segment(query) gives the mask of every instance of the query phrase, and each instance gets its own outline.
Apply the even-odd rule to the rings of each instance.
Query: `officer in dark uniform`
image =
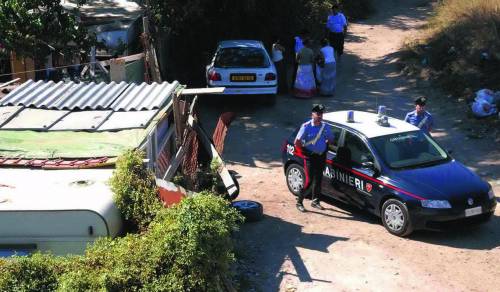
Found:
[[[431,132],[433,125],[433,118],[431,114],[425,110],[425,107],[427,99],[424,97],[420,97],[415,100],[415,110],[407,114],[404,120],[409,123],[421,129],[427,133]]]
[[[295,146],[303,151],[303,152],[309,159],[308,169],[307,169],[312,188],[312,201],[311,206],[320,210],[324,210],[319,201],[321,190],[321,182],[326,161],[327,145],[329,142],[333,142],[334,138],[330,126],[323,122],[322,118],[325,107],[320,104],[315,104],[312,109],[312,119],[301,125],[295,140]],[[306,212],[303,203],[304,195],[298,195],[296,207],[300,212]]]

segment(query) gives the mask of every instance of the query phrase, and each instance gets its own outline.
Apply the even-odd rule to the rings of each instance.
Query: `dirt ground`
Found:
[[[453,150],[454,157],[468,166],[493,185],[497,196],[500,196],[500,150],[498,142],[488,138],[471,140],[460,127],[461,117],[456,115],[449,103],[436,97],[437,93],[416,88],[417,80],[410,80],[401,75],[398,65],[398,51],[405,39],[415,37],[431,10],[430,2],[419,0],[385,0],[378,8],[378,13],[368,20],[351,24],[346,45],[346,53],[340,62],[337,95],[332,98],[315,98],[311,100],[300,100],[287,96],[279,96],[276,106],[271,107],[243,102],[227,106],[211,103],[203,104],[202,114],[206,120],[213,119],[220,111],[233,110],[239,115],[227,135],[224,156],[230,168],[238,171],[241,190],[240,199],[256,200],[264,205],[265,218],[260,222],[244,225],[238,236],[241,245],[238,250],[244,277],[242,288],[252,291],[382,291],[408,290],[429,291],[497,291],[500,284],[500,207],[490,222],[479,227],[464,227],[443,232],[417,231],[408,238],[399,238],[386,232],[379,219],[365,212],[334,202],[325,203],[326,211],[313,211],[306,202],[307,214],[296,211],[294,198],[286,187],[280,153],[281,144],[291,131],[310,115],[311,104],[320,102],[326,105],[328,111],[351,109],[375,111],[378,104],[386,105],[391,116],[403,118],[405,113],[413,108],[413,98],[421,94],[432,96],[427,109],[435,115],[436,128],[433,135],[442,145]],[[210,122],[206,122],[206,127],[211,128]]]

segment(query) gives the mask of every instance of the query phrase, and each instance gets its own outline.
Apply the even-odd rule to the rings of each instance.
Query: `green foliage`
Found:
[[[56,52],[60,52],[69,57],[73,54],[80,54],[81,51],[88,51],[90,47],[95,41],[95,37],[89,37],[87,31],[76,19],[73,13],[64,9],[61,5],[61,0],[2,0],[0,3],[0,42],[7,50],[16,52],[17,56],[35,57],[36,59],[43,60],[48,55],[51,50],[49,46],[53,47]],[[80,4],[86,1],[79,1]]]
[[[0,291],[53,291],[58,288],[57,275],[59,263],[59,259],[49,255],[35,254],[30,257],[17,257],[12,260],[6,261],[0,264]]]
[[[148,230],[142,234],[132,234],[116,239],[101,239],[88,248],[85,256],[71,257],[67,259],[38,254],[28,257],[21,257],[10,260],[0,261],[0,291],[220,291],[220,275],[230,275],[230,266],[234,260],[232,234],[243,220],[242,216],[223,199],[208,193],[204,193],[187,199],[172,208],[161,210],[150,225]]]
[[[174,207],[171,212],[163,212],[151,226],[149,241],[160,242],[164,248],[159,252],[160,263],[158,267],[159,277],[156,282],[151,283],[152,287],[162,287],[160,285],[166,285],[174,291],[208,291],[219,290],[220,276],[229,273],[229,267],[234,259],[231,233],[237,229],[238,225],[243,219],[235,209],[228,206],[227,201],[217,196],[204,193],[184,201]]]
[[[119,157],[116,164],[116,168],[110,181],[111,188],[114,194],[114,201],[121,212],[125,220],[129,222],[134,229],[142,230],[146,228],[148,224],[152,221],[162,206],[158,197],[158,192],[155,180],[154,174],[147,169],[142,161],[143,153],[135,150],[129,150]]]

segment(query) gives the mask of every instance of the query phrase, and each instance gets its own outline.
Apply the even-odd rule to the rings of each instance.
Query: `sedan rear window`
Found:
[[[271,66],[264,50],[259,48],[237,47],[233,48],[223,48],[219,50],[216,56],[215,61],[215,67],[226,68],[265,68]]]

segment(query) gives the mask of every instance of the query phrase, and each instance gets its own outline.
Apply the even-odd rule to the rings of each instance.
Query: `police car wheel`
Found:
[[[287,185],[291,193],[297,196],[301,195],[307,196],[310,192],[310,188],[304,190],[305,178],[306,178],[304,168],[299,165],[294,163],[288,166],[286,172],[286,177]]]
[[[231,203],[231,206],[238,210],[244,217],[245,218],[245,222],[255,222],[261,220],[263,216],[263,207],[261,203],[255,201],[247,200],[238,200],[240,201],[235,201]]]
[[[413,230],[408,210],[405,204],[400,201],[396,199],[390,199],[385,201],[382,207],[381,214],[383,224],[386,229],[392,234],[399,236],[406,236],[410,234]]]

